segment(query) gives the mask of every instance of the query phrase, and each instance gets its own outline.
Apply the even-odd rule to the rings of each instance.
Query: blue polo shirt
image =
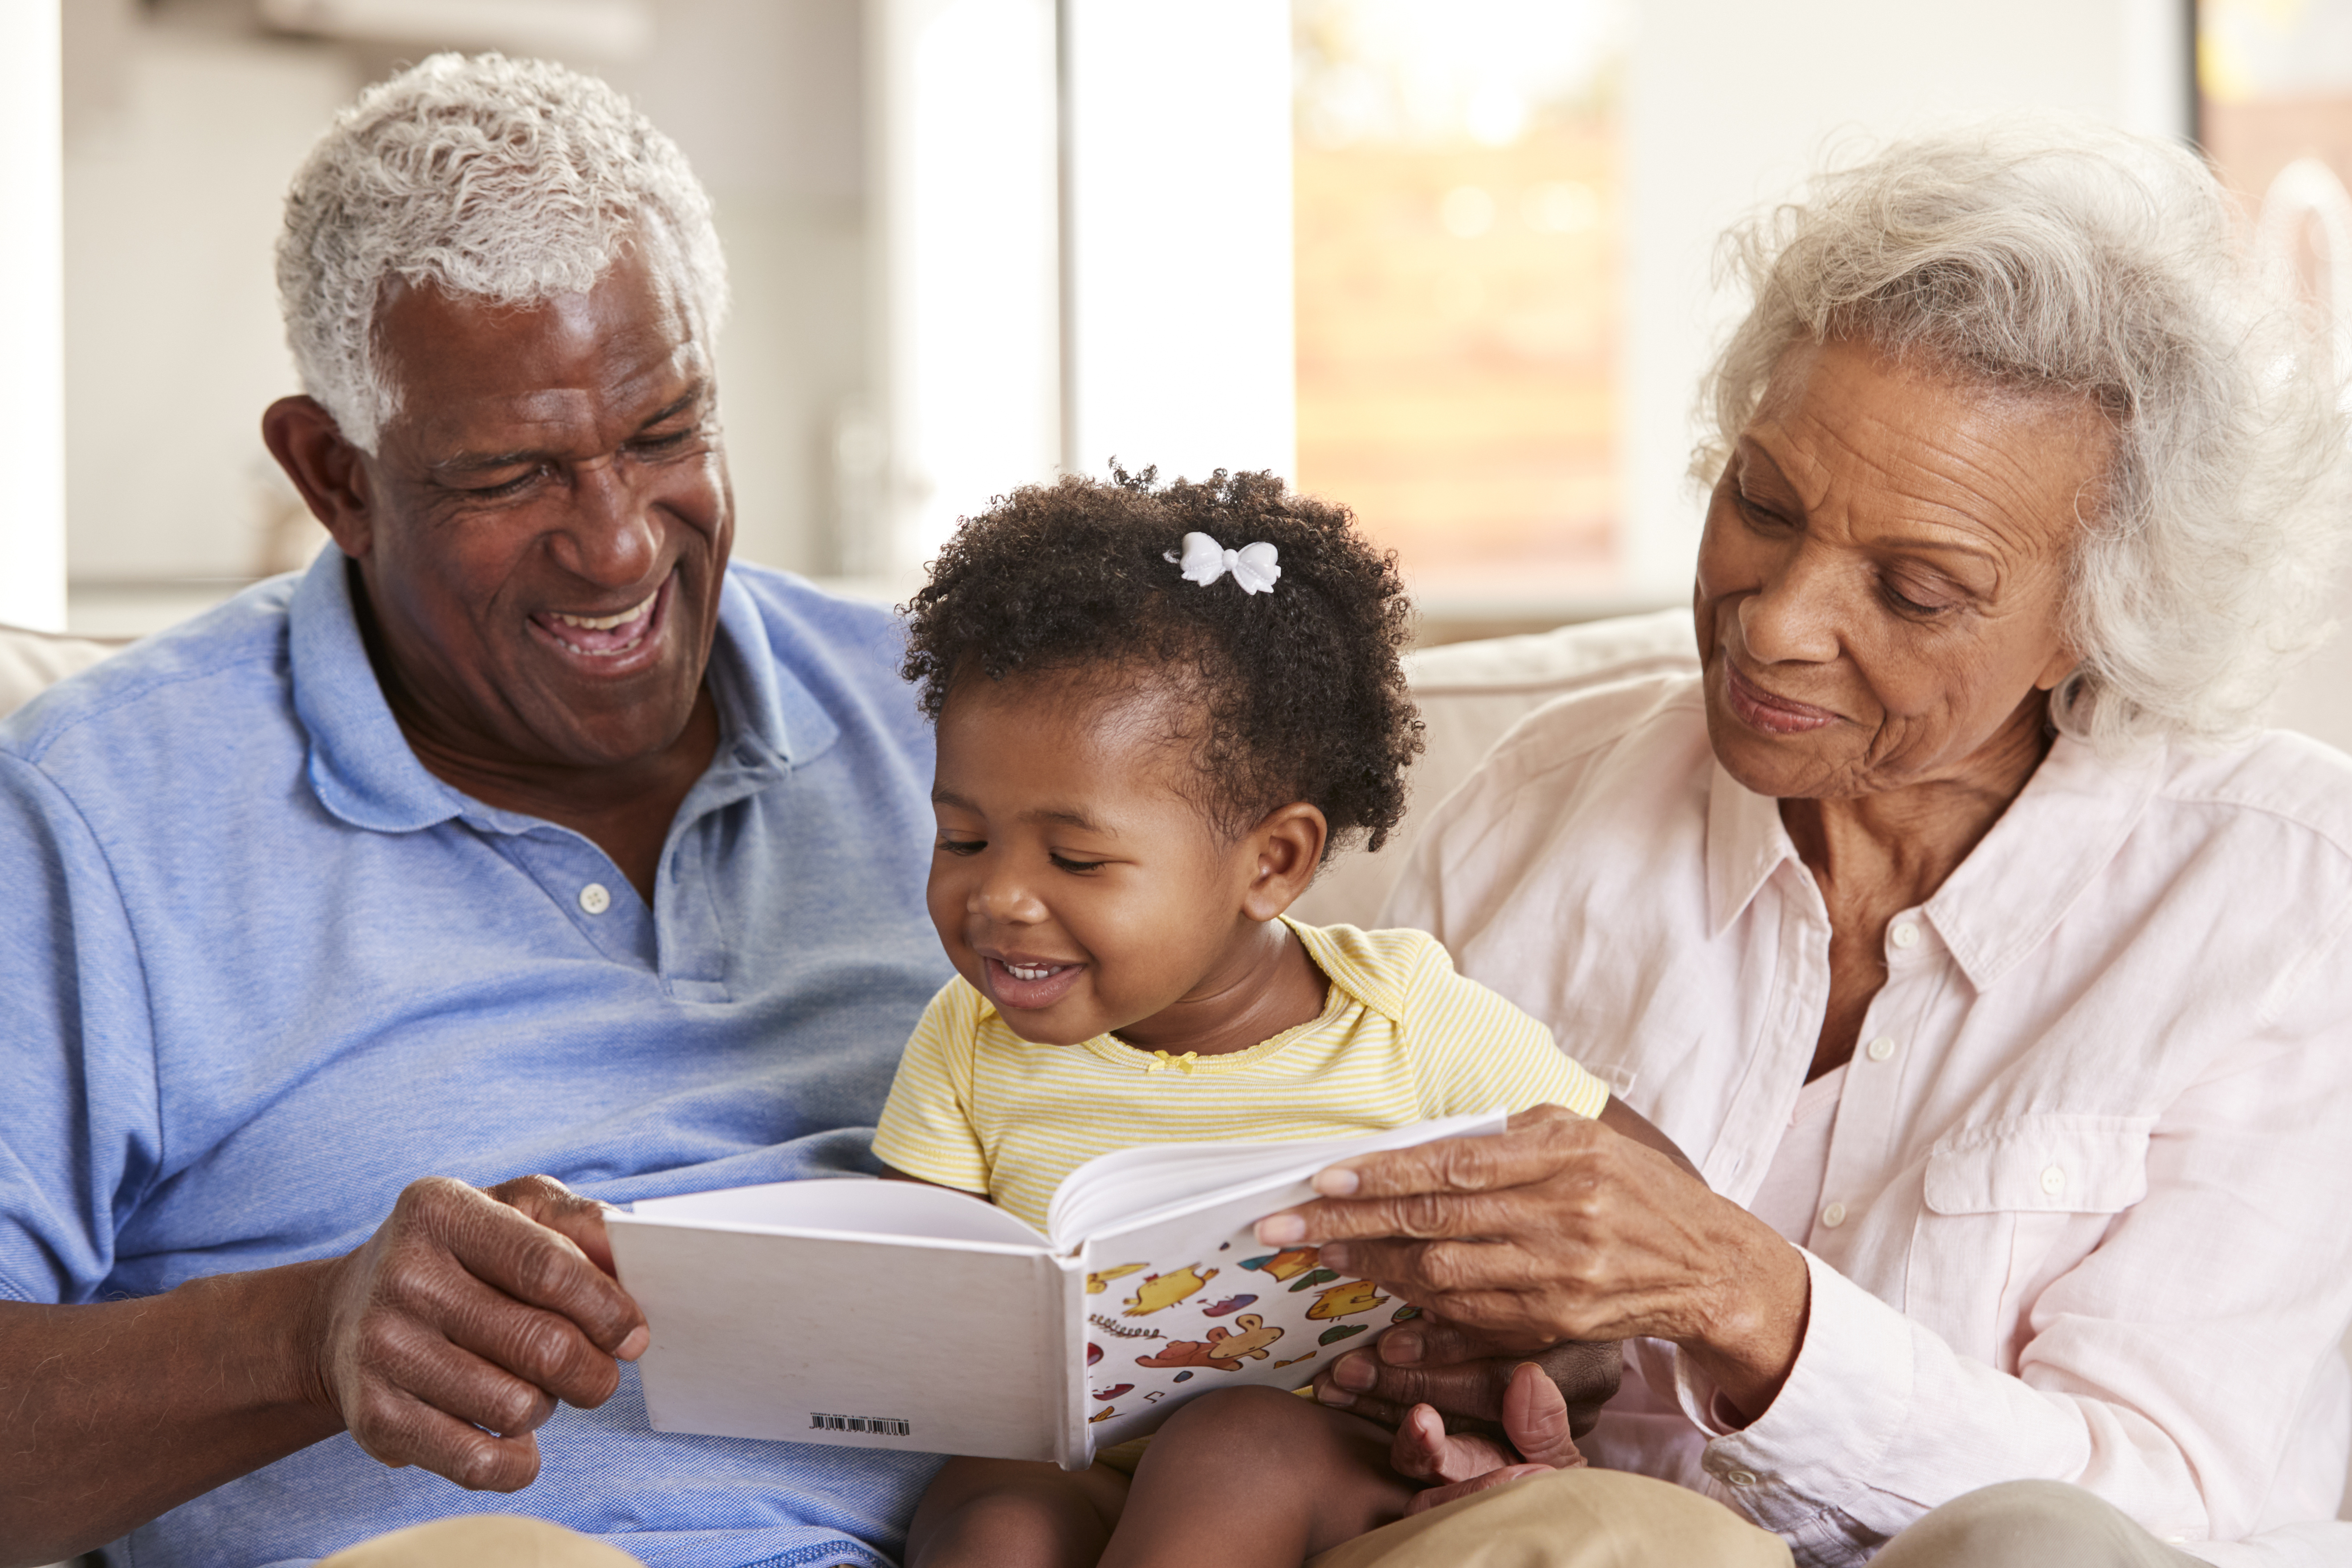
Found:
[[[834,599],[787,575],[738,565],[725,583],[709,680],[723,723],[719,752],[677,815],[649,907],[600,848],[572,830],[482,805],[429,775],[404,743],[363,652],[343,557],[330,550],[305,574],[271,582],[49,690],[0,731],[0,1299],[75,1304],[164,1291],[194,1278],[339,1255],[363,1242],[411,1179],[437,1173],[483,1185],[537,1171],[614,1202],[856,1166],[908,1032],[949,971],[924,912],[931,741],[897,670],[898,633],[886,613]],[[136,1568],[231,1568],[307,1561],[381,1531],[454,1512],[518,1510],[604,1537],[659,1568],[881,1563],[934,1467],[925,1457],[653,1434],[628,1368],[618,1394],[595,1412],[563,1409],[541,1431],[541,1477],[518,1495],[474,1494],[417,1469],[386,1469],[340,1436],[214,1491],[135,1532],[114,1550]]]

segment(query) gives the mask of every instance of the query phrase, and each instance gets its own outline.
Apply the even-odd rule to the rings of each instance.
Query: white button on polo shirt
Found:
[[[2065,1176],[2062,1168],[2054,1164],[2042,1171],[2041,1177],[2041,1185],[2043,1193],[2055,1197],[2063,1192],[2065,1184]]]
[[[1821,1222],[1825,1227],[1835,1228],[1842,1226],[1847,1216],[1847,1208],[1842,1202],[1833,1202],[1824,1208],[1821,1215]]]
[[[608,889],[601,883],[590,882],[581,889],[577,900],[583,911],[593,916],[605,912],[612,901]]]
[[[1757,1484],[1759,1478],[1755,1473],[1745,1469],[1732,1469],[1723,1473],[1723,1479],[1733,1486],[1746,1487]]]
[[[1886,1061],[1895,1052],[1896,1045],[1893,1037],[1882,1036],[1871,1040],[1865,1049],[1865,1054],[1870,1060],[1879,1062]]]
[[[1894,927],[1891,936],[1895,946],[1902,949],[1913,948],[1919,940],[1919,929],[1916,923],[1906,921]]]

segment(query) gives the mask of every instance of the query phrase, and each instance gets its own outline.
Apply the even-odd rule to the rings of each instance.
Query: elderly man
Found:
[[[551,1517],[653,1563],[881,1563],[931,1459],[654,1435],[627,1362],[646,1341],[638,1310],[607,1275],[593,1202],[615,1200],[782,1178],[854,1159],[919,1007],[949,972],[922,912],[930,742],[897,675],[893,623],[775,573],[728,565],[732,523],[710,347],[726,291],[707,202],[675,148],[607,88],[550,66],[439,57],[369,92],[331,129],[294,183],[278,266],[290,339],[309,393],[269,408],[264,436],[339,548],[54,690],[0,729],[0,1563],[41,1563],[125,1534],[140,1564],[247,1565],[314,1558],[394,1528],[493,1505]]]

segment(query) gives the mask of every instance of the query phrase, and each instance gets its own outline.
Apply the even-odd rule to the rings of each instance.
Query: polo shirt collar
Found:
[[[2119,851],[2139,821],[2163,774],[2160,748],[2120,760],[2103,760],[2086,744],[2062,735],[2000,818],[1921,909],[1969,979],[1979,991],[1990,986],[2044,941]],[[1717,763],[1713,763],[1706,847],[1711,934],[1718,937],[1738,920],[1783,860],[1801,863],[1780,819],[1777,801],[1748,791]]]
[[[541,819],[486,805],[435,777],[417,759],[390,710],[366,651],[353,603],[349,558],[331,547],[320,552],[296,589],[289,610],[289,675],[294,708],[310,739],[308,771],[312,788],[325,809],[356,827],[387,833],[412,832],[459,817],[492,832],[523,833],[544,826]],[[780,667],[757,602],[731,576],[721,584],[719,621],[709,679],[723,727],[719,752],[688,800],[698,813],[748,795],[833,745],[839,731],[822,706]]]

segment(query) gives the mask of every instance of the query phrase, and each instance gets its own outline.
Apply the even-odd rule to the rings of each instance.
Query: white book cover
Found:
[[[646,1311],[652,1339],[638,1365],[655,1430],[1088,1464],[1097,1449],[1150,1433],[1180,1404],[1215,1386],[1305,1384],[1319,1359],[1369,1342],[1413,1310],[1371,1284],[1321,1267],[1314,1247],[1268,1248],[1252,1237],[1258,1219],[1312,1199],[1311,1175],[1349,1158],[1439,1139],[1500,1131],[1498,1112],[1422,1122],[1368,1137],[1286,1142],[1154,1144],[1106,1154],[1075,1170],[1055,1191],[1044,1234],[981,1198],[922,1184],[856,1178],[809,1180],[651,1200],[606,1216],[620,1281]]]

